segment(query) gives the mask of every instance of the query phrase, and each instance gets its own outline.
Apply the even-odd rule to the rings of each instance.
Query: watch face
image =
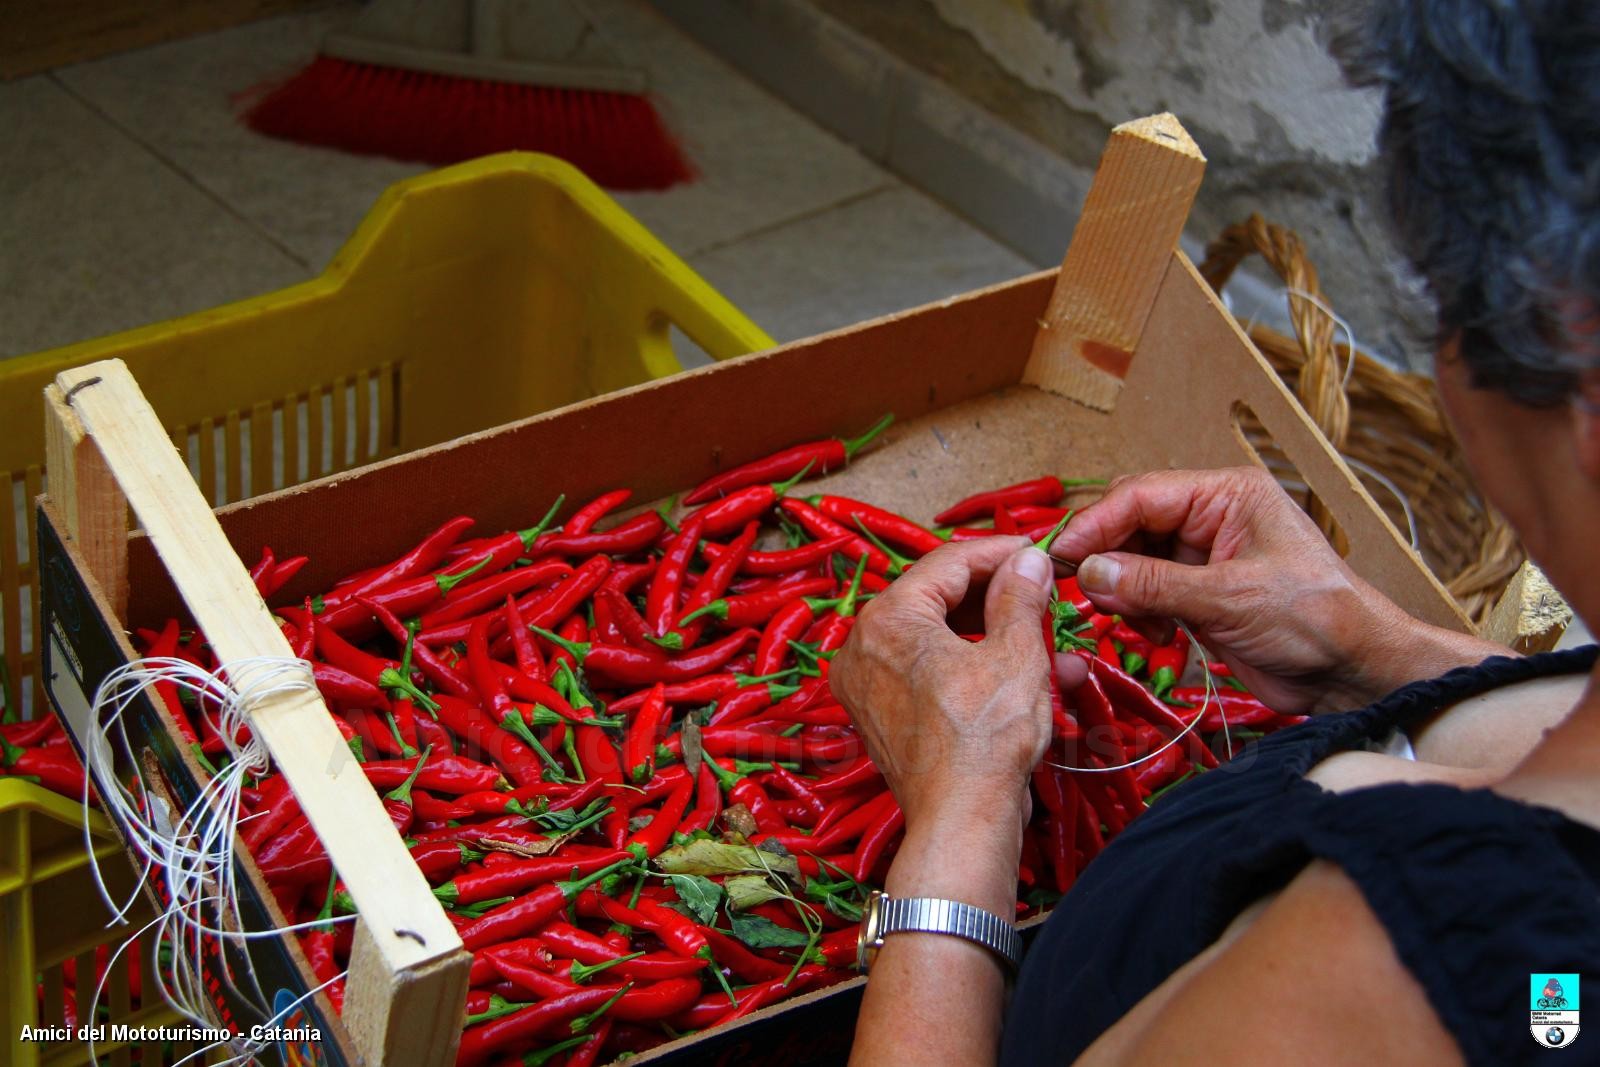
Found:
[[[881,914],[884,895],[880,890],[873,890],[868,900],[858,938],[857,968],[864,973],[869,970],[876,957],[878,949],[881,945]]]

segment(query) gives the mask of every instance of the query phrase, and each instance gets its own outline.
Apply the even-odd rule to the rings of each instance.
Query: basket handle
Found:
[[[454,1062],[471,959],[337,730],[321,696],[313,688],[264,697],[251,714],[251,725],[288,781],[359,910],[343,1020],[365,1062],[447,1067]],[[130,506],[160,555],[188,609],[223,663],[264,656],[293,659],[293,653],[141,390],[121,360],[106,360],[61,372],[46,393],[52,498],[64,501],[68,532],[86,557],[95,584],[111,581],[113,596],[126,590],[126,511]]]

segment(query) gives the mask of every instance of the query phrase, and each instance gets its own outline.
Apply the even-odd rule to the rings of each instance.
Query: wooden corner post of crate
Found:
[[[359,912],[342,1019],[364,1063],[442,1067],[453,1063],[462,1023],[470,958],[342,738],[314,687],[265,696],[253,707],[250,720],[319,836]],[[127,573],[126,514],[130,506],[200,628],[223,664],[259,657],[294,658],[290,648],[135,380],[121,361],[110,359],[60,373],[46,394],[51,491],[92,577],[125,614]]]
[[[1204,174],[1205,156],[1175,117],[1164,113],[1116,126],[1101,160],[1032,349],[1023,381],[1105,412],[1130,415],[1127,425],[1168,427],[1166,434],[1123,435],[1129,469],[1160,469],[1183,465],[1212,468],[1262,462],[1240,428],[1241,417],[1254,416],[1335,521],[1352,568],[1425,621],[1469,633],[1473,627],[1453,598],[1382,513],[1340,455],[1317,428],[1179,247],[1179,240]]]

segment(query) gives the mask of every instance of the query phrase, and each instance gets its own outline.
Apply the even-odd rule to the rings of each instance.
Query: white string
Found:
[[[1393,495],[1400,505],[1407,523],[1410,544],[1413,549],[1420,550],[1420,539],[1414,511],[1411,502],[1405,493],[1401,491],[1395,483],[1379,471],[1363,462],[1345,455],[1346,463],[1378,482]]]
[[[1210,670],[1202,647],[1185,624],[1177,620],[1176,625],[1190,640],[1191,648],[1203,651],[1200,660],[1205,683],[1205,700],[1183,729],[1150,753],[1125,763],[1103,767],[1082,767],[1056,763],[1047,759],[1042,762],[1056,769],[1085,773],[1111,773],[1135,767],[1154,759],[1180,742],[1195,729],[1209,707],[1217,691],[1214,675]],[[1231,733],[1225,709],[1218,700],[1218,710],[1223,722],[1223,735],[1229,761],[1233,758]]]
[[[1337,328],[1341,328],[1345,333],[1348,345],[1348,358],[1341,376],[1341,388],[1347,388],[1354,368],[1358,345],[1353,330],[1347,321],[1333,310],[1326,302],[1316,295],[1292,286],[1285,286],[1274,293],[1301,297],[1326,314],[1334,323]],[[1246,327],[1247,334],[1254,330],[1261,312],[1265,309],[1266,300],[1259,302]],[[1335,357],[1337,361],[1337,351],[1335,347]]]
[[[245,931],[239,907],[234,852],[242,791],[247,777],[260,778],[271,769],[270,757],[257,732],[240,741],[255,706],[276,696],[316,689],[309,665],[300,659],[257,657],[231,661],[211,673],[185,659],[156,657],[134,661],[111,672],[96,690],[93,712],[100,729],[90,731],[85,746],[84,836],[97,888],[114,916],[106,926],[124,925],[153,869],[160,866],[166,885],[168,906],[135,936],[154,930],[157,941],[171,948],[171,974],[154,967],[155,980],[162,999],[183,1016],[202,1026],[221,1026],[206,986],[204,959],[208,938],[245,942],[354,918],[321,919],[274,929]],[[205,716],[215,707],[215,724],[230,758],[182,814],[173,819],[164,801],[146,787],[136,749],[128,735],[124,715],[141,693],[161,681],[194,694]],[[144,860],[136,885],[121,905],[112,899],[93,849],[88,807],[90,781],[98,782],[103,803],[125,829],[127,842]],[[125,784],[115,773],[119,751],[133,770],[132,780]],[[237,991],[226,952],[218,953],[227,983]],[[132,938],[117,949],[119,958]]]

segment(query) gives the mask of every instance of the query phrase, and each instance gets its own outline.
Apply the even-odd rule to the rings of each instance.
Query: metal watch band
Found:
[[[1021,965],[1022,941],[1014,926],[993,913],[965,903],[935,898],[892,898],[885,895],[881,899],[881,910],[877,933],[879,943],[888,934],[911,931],[946,934],[969,940],[994,952],[1014,970]]]

